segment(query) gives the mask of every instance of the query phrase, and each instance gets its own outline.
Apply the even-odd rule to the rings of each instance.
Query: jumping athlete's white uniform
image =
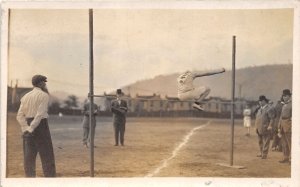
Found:
[[[192,72],[188,71],[186,71],[186,72],[182,74],[177,78],[178,92],[178,98],[181,100],[196,100],[200,99],[201,95],[210,91],[210,89],[204,86],[195,88],[193,84],[193,80],[197,77]]]

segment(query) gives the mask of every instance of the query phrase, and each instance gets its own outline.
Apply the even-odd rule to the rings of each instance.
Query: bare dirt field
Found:
[[[253,128],[250,137],[245,136],[246,131],[242,126],[242,120],[235,120],[235,128],[234,165],[244,166],[246,169],[236,169],[217,165],[217,163],[222,163],[229,164],[230,156],[230,120],[195,118],[128,118],[127,121],[125,137],[125,147],[114,146],[112,120],[111,118],[98,117],[95,138],[95,177],[204,177],[232,177],[243,178],[247,177],[262,178],[289,178],[291,175],[291,166],[288,164],[282,164],[278,163],[282,156],[282,152],[269,152],[268,159],[264,160],[255,156],[258,154],[258,144],[257,137]],[[64,116],[60,118],[57,116],[49,116],[49,123],[55,154],[57,173],[58,177],[89,177],[90,163],[89,149],[83,147],[81,142],[82,134],[81,117],[77,116]],[[7,125],[7,167],[6,176],[9,178],[15,178],[24,177],[23,162],[22,141],[20,128],[15,118],[15,114],[8,114]],[[43,177],[40,160],[38,157],[37,162],[37,176]]]

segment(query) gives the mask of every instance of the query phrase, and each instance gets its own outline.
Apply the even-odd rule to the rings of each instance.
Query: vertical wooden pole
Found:
[[[94,177],[94,132],[93,123],[95,123],[96,122],[92,120],[93,118],[94,108],[93,110],[94,102],[94,85],[93,83],[94,77],[93,50],[93,9],[89,9],[89,65],[90,63],[89,70],[89,98],[90,102],[89,111],[90,111],[89,116],[89,123],[90,131],[89,129],[90,141],[90,177]]]
[[[235,103],[235,64],[236,46],[236,36],[233,36],[233,40],[232,55],[232,82],[231,99],[231,143],[230,160],[230,166],[233,166],[233,162],[234,144],[234,121]]]

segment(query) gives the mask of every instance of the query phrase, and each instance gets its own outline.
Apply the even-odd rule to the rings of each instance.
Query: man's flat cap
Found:
[[[32,84],[33,86],[37,86],[40,82],[47,82],[47,77],[42,75],[34,75],[32,78]]]

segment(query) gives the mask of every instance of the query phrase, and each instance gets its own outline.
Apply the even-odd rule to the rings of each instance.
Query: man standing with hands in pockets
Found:
[[[49,95],[47,87],[46,88],[47,77],[40,75],[36,75],[32,77],[32,85],[34,86],[33,90],[28,93],[22,97],[20,107],[17,114],[17,119],[21,127],[23,135],[24,166],[25,172],[26,177],[36,177],[36,159],[37,153],[39,153],[42,163],[43,172],[45,177],[56,177],[56,172],[54,156],[53,147],[50,133],[48,125],[48,111]]]
[[[262,96],[259,96],[259,103],[260,107],[257,112],[256,114],[256,118],[255,122],[256,132],[258,136],[260,152],[257,156],[257,157],[261,157],[261,159],[266,159],[267,157],[270,143],[271,135],[272,130],[274,126],[275,114],[275,113],[274,109],[268,104],[268,100],[264,95],[260,95]]]

